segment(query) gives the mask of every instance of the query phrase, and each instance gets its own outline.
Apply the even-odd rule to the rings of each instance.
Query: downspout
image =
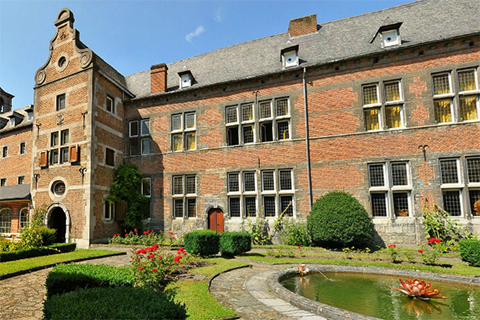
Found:
[[[312,210],[313,200],[312,190],[311,173],[310,157],[309,142],[309,134],[308,113],[307,92],[306,81],[305,76],[306,78],[306,67],[304,67],[303,70],[303,84],[304,106],[305,129],[306,149],[306,155],[307,171],[308,185],[309,201],[309,205],[310,211]]]

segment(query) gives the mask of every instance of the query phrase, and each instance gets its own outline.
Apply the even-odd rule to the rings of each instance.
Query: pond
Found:
[[[369,316],[384,319],[414,319],[418,320],[422,319],[449,320],[463,319],[468,320],[480,319],[480,287],[435,280],[421,279],[428,283],[432,283],[432,288],[439,288],[440,295],[448,297],[448,299],[432,299],[428,301],[423,301],[416,299],[412,299],[390,287],[402,288],[399,282],[399,278],[406,280],[403,276],[357,273],[327,272],[313,273],[301,277],[295,274],[282,278],[280,282],[283,286],[291,291],[310,299],[339,308]]]

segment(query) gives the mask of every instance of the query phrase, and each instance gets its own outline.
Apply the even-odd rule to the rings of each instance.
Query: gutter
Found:
[[[308,185],[309,201],[309,205],[310,211],[312,210],[313,200],[312,190],[311,173],[310,157],[309,142],[309,135],[308,112],[308,100],[307,96],[306,77],[306,67],[303,68],[303,73],[302,77],[303,83],[304,106],[305,129],[306,153],[307,173]]]

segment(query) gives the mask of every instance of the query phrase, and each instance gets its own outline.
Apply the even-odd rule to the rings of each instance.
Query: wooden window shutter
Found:
[[[79,147],[77,143],[76,145],[74,145],[70,146],[69,155],[69,159],[70,163],[73,163],[78,161]]]
[[[40,153],[40,167],[46,167],[48,163],[48,151],[44,151]]]

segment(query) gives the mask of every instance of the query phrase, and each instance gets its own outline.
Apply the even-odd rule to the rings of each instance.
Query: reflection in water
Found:
[[[396,291],[389,288],[397,284],[398,278],[394,276],[344,273],[324,272],[324,275],[312,272],[302,277],[296,275],[284,278],[281,282],[286,288],[313,300],[358,313],[383,319],[402,320],[406,319],[419,320],[475,320],[480,319],[480,287],[463,285],[438,281],[433,282],[434,287],[439,289],[443,295],[448,296],[448,300],[424,301],[410,298]]]

